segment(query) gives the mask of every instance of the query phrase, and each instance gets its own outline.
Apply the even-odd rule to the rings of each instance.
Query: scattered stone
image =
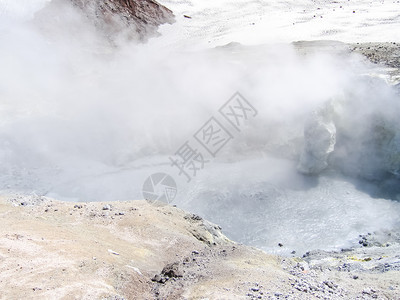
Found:
[[[348,252],[353,250],[350,248],[343,248],[342,247],[341,252]]]
[[[180,270],[178,261],[167,265],[164,267],[161,273],[163,275],[170,278],[183,277],[182,271]]]
[[[201,221],[203,220],[202,217],[199,216],[195,214],[189,214],[184,217],[186,220]]]
[[[152,279],[152,281],[159,282],[161,280],[161,276],[158,274],[156,274]]]
[[[323,283],[331,289],[334,289],[338,287],[339,286],[335,284],[331,281],[324,281]]]
[[[108,249],[108,252],[111,254],[116,255],[120,255],[120,254],[110,249]]]
[[[107,204],[108,205],[103,206],[102,210],[112,210],[111,205]]]

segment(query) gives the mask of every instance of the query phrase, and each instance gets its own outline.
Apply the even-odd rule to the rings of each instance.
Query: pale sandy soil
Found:
[[[210,266],[204,274],[204,279],[196,275],[197,264],[184,273],[194,273],[189,289],[174,288],[168,293],[185,294],[191,298],[197,295],[245,295],[243,288],[232,289],[235,285],[251,276],[254,280],[266,280],[274,282],[286,275],[279,266],[279,258],[266,255],[260,251],[237,245],[224,237],[219,231],[201,220],[194,219],[183,211],[176,208],[167,206],[157,207],[144,201],[120,202],[113,202],[110,210],[103,210],[104,203],[90,203],[80,204],[82,208],[74,208],[75,203],[65,203],[47,199],[35,206],[16,206],[2,198],[0,206],[1,223],[0,234],[0,291],[2,299],[95,299],[111,297],[118,295],[127,299],[152,299],[156,297],[154,289],[158,284],[151,281],[155,274],[159,274],[167,263],[182,262],[186,258],[193,262],[194,257],[191,251],[198,251],[200,256],[208,257]],[[239,267],[241,274],[235,278],[235,273]],[[20,199],[13,203],[20,205]]]
[[[226,238],[217,226],[172,206],[157,205],[142,201],[102,203],[69,203],[38,197],[11,196],[0,199],[0,299],[310,299],[374,299],[397,299],[400,294],[400,273],[396,263],[398,246],[364,248],[338,254],[315,253],[303,258],[285,258],[269,255],[259,250],[234,243]],[[384,263],[392,266],[386,270],[375,270],[384,256]],[[345,269],[342,264],[351,266]]]

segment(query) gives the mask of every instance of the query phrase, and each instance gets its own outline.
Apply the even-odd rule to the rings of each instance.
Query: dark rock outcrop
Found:
[[[123,32],[126,38],[131,39],[137,38],[141,40],[145,40],[149,37],[156,35],[158,26],[164,24],[174,22],[174,16],[171,10],[152,0],[69,0],[76,6],[83,10],[87,17],[111,39]]]

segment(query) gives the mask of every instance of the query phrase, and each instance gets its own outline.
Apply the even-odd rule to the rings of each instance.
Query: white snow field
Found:
[[[186,48],[201,47],[212,47],[229,43],[233,41],[248,45],[256,45],[275,42],[289,42],[301,40],[336,40],[344,42],[384,42],[400,40],[400,31],[398,26],[400,21],[400,1],[379,1],[349,0],[327,1],[320,0],[282,1],[255,0],[251,1],[231,1],[227,0],[215,1],[208,0],[204,1],[186,0],[177,1],[171,0],[161,0],[160,3],[172,9],[176,16],[177,24],[165,26],[161,31],[163,35],[159,41],[163,43],[174,43]],[[185,15],[191,17],[191,19],[183,17]]]
[[[75,201],[104,201],[141,199],[143,183],[149,175],[159,172],[169,173],[177,183],[178,192],[173,204],[198,214],[222,226],[226,234],[237,241],[260,247],[271,252],[286,254],[320,248],[329,249],[357,245],[358,235],[380,230],[393,230],[399,227],[398,179],[384,177],[396,174],[399,155],[398,95],[386,82],[389,77],[384,68],[378,68],[356,55],[335,55],[324,52],[302,56],[288,42],[303,40],[336,40],[344,42],[399,42],[399,1],[159,1],[174,11],[177,23],[160,27],[161,35],[144,44],[121,42],[118,49],[107,46],[89,25],[71,11],[52,15],[38,23],[34,16],[48,1],[0,0],[0,188],[3,193],[31,193]],[[334,124],[336,145],[320,158],[329,160],[329,167],[318,175],[302,175],[296,169],[304,148],[303,127],[315,110],[320,111],[322,137],[325,124]],[[230,141],[213,157],[193,137],[212,116],[232,135]],[[222,117],[219,110],[238,90],[258,112],[238,130]],[[203,155],[206,163],[189,182],[169,160],[187,142]]]

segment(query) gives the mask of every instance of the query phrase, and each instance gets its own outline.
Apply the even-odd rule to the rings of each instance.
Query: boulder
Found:
[[[334,151],[336,140],[336,127],[331,116],[331,109],[328,104],[327,106],[313,113],[306,123],[304,129],[304,145],[299,164],[298,169],[301,173],[308,174],[317,174],[324,170],[328,165],[328,155]]]

